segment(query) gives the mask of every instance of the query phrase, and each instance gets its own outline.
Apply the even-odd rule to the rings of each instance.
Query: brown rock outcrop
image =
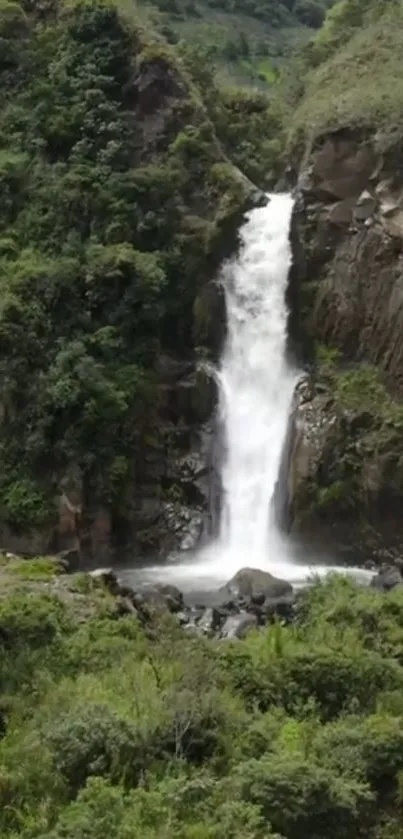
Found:
[[[403,395],[403,178],[399,163],[399,149],[391,150],[385,158],[375,152],[371,138],[346,130],[323,137],[310,152],[303,165],[297,189],[293,228],[295,260],[292,277],[291,302],[299,317],[299,335],[308,356],[316,368],[315,383],[301,382],[296,392],[286,473],[289,525],[292,532],[324,537],[338,547],[351,548],[356,555],[380,557],[387,550],[401,552],[403,544],[403,526],[400,519],[403,502],[402,460],[403,440],[400,425],[399,403]],[[336,387],[338,377],[367,365],[379,376],[379,389],[385,384],[384,397],[377,388],[373,398],[370,389],[364,392],[363,405],[358,398],[350,405],[341,398],[342,389]],[[331,378],[323,379],[314,350],[319,344],[339,352],[339,358]]]
[[[304,250],[305,260],[299,271],[299,293],[302,299],[301,309],[306,332],[316,340],[340,349],[349,361],[365,359],[378,366],[385,375],[389,386],[396,392],[403,392],[403,212],[400,208],[403,201],[403,180],[397,172],[387,170],[393,163],[393,157],[384,162],[372,149],[369,140],[345,131],[326,136],[312,152],[309,164],[300,177],[294,225]]]

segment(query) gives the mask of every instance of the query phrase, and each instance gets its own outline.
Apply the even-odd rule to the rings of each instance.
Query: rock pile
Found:
[[[292,619],[295,600],[295,596],[291,584],[260,570],[248,568],[241,569],[226,585],[205,598],[211,602],[194,605],[187,604],[182,592],[173,585],[158,584],[135,589],[120,580],[114,571],[108,568],[102,568],[91,572],[90,575],[95,584],[103,584],[115,598],[119,612],[136,615],[142,623],[146,623],[153,615],[167,612],[176,616],[178,621],[186,630],[227,639],[242,638],[253,628],[267,624],[278,618],[287,622]]]

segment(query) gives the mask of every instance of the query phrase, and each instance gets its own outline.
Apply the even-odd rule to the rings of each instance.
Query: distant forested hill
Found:
[[[220,72],[222,80],[261,85],[272,83],[283,60],[297,47],[305,43],[322,24],[328,9],[334,4],[334,0],[153,0],[157,11],[157,24],[169,41],[175,43],[180,39],[208,50],[212,60]]]

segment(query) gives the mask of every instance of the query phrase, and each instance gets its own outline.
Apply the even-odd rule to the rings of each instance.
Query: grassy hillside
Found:
[[[321,26],[327,10],[335,0],[246,0],[155,0],[154,23],[170,42],[175,43],[181,39],[192,46],[206,50],[219,75],[222,83],[252,84],[264,88],[275,80],[279,69],[292,52],[308,40],[314,31]]]
[[[291,127],[291,139],[294,144],[319,134],[326,130],[346,126],[370,129],[375,136],[379,146],[386,146],[403,132],[403,90],[401,82],[403,71],[403,5],[400,0],[390,0],[383,2],[372,0],[342,0],[330,12],[323,28],[301,54],[293,72],[298,71],[303,83],[296,89],[297,97],[290,117]]]

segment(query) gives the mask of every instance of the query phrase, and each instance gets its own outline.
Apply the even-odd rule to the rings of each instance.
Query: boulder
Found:
[[[197,425],[206,422],[210,417],[214,409],[217,399],[217,387],[214,379],[207,368],[199,367],[196,371],[189,376],[181,380],[171,392],[171,401],[170,405],[171,415],[174,420],[183,422],[190,425]]]
[[[276,598],[292,594],[292,585],[287,581],[279,579],[267,572],[257,569],[247,568],[243,568],[227,583],[223,590],[227,597],[248,599],[256,603],[263,603],[266,598]]]
[[[220,635],[221,638],[226,639],[237,639],[245,637],[246,634],[257,626],[257,618],[255,615],[245,612],[240,612],[239,614],[228,617],[223,626]]]
[[[99,568],[89,572],[89,575],[95,584],[104,585],[112,594],[116,595],[120,593],[120,588],[117,576],[116,575],[112,568]]]
[[[360,196],[368,181],[377,163],[376,155],[370,145],[363,144],[349,131],[339,131],[326,136],[320,146],[314,151],[311,168],[311,176],[313,184],[312,190],[317,196],[325,198],[342,199]]]
[[[363,190],[356,203],[354,210],[354,219],[357,221],[365,221],[369,219],[374,213],[377,207],[377,200],[371,194],[368,190]]]
[[[172,585],[157,584],[154,586],[145,588],[135,595],[135,601],[141,602],[146,605],[157,611],[168,611],[172,613],[178,613],[182,611],[184,606],[183,595],[181,591]]]
[[[403,577],[401,571],[397,568],[393,566],[386,566],[380,570],[378,574],[371,579],[371,586],[381,591],[389,591],[403,583]]]
[[[312,503],[312,487],[316,487],[320,470],[329,458],[329,453],[334,450],[342,434],[341,421],[328,393],[322,393],[320,389],[315,387],[313,381],[309,376],[299,381],[294,394],[290,424],[289,446],[284,456],[284,469],[289,525],[291,529],[303,519],[305,514],[309,513]]]
[[[140,619],[140,616],[138,612],[131,599],[131,598],[118,595],[115,602],[115,613],[119,616],[124,616],[129,615]]]
[[[81,556],[79,550],[74,548],[75,549],[65,550],[57,554],[57,558],[62,566],[66,573],[74,573],[80,570],[81,560]]]
[[[353,211],[355,202],[353,198],[347,198],[333,204],[327,214],[327,221],[335,225],[342,226],[346,226],[350,225],[353,217]]]
[[[205,609],[200,619],[197,624],[198,628],[204,632],[208,634],[214,632],[219,628],[220,624],[220,613],[214,608],[210,607]]]
[[[391,210],[386,216],[385,212],[382,221],[384,228],[389,235],[395,238],[403,239],[403,210],[399,209]]]
[[[295,597],[294,593],[290,593],[290,594],[275,598],[271,597],[266,598],[261,609],[261,618],[266,621],[276,618],[280,618],[287,622],[291,621],[294,615]]]

